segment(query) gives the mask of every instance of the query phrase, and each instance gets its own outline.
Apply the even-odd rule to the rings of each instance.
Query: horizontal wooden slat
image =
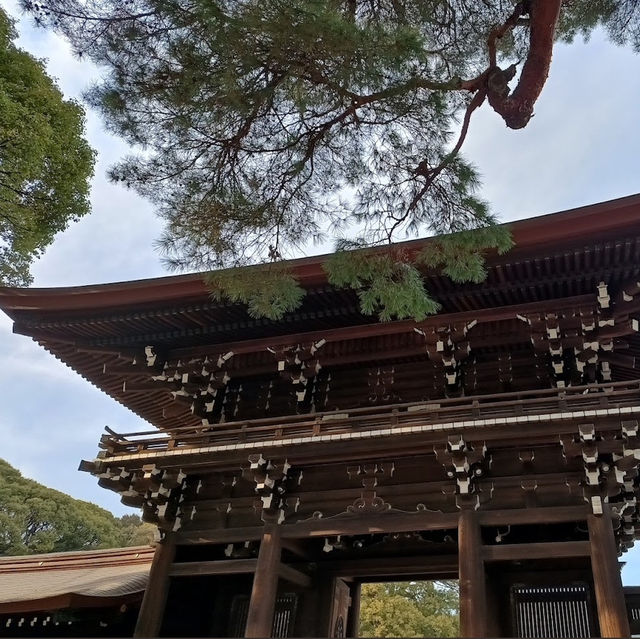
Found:
[[[374,580],[389,578],[428,577],[435,578],[456,577],[458,569],[458,562],[457,553],[448,555],[424,555],[403,557],[348,559],[337,561],[329,561],[318,563],[318,570],[335,576]]]
[[[206,561],[182,562],[173,564],[170,569],[169,575],[173,577],[193,576],[252,573],[256,571],[257,559],[232,559],[230,560]]]
[[[523,560],[553,559],[590,556],[590,543],[587,541],[568,541],[566,542],[531,543],[483,546],[483,556],[485,561],[490,562]]]

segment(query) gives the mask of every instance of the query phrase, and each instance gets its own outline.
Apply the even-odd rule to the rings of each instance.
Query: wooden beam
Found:
[[[245,633],[245,638],[271,637],[272,631],[281,555],[280,527],[276,525],[265,526],[260,546],[256,569],[254,577]]]
[[[313,581],[311,577],[303,572],[286,564],[281,564],[279,570],[279,576],[286,581],[304,588],[309,588],[313,585]]]
[[[231,560],[197,561],[173,563],[168,574],[173,577],[216,575],[255,573],[258,561],[257,559],[231,559]],[[294,584],[307,588],[311,587],[312,583],[312,579],[308,575],[297,569],[281,563],[279,571],[280,577]]]
[[[285,523],[281,527],[282,546],[306,560],[300,540],[319,537],[337,535],[402,532],[417,530],[438,530],[455,529],[458,524],[458,513],[417,512],[404,514],[387,513],[330,519],[315,519],[289,524]],[[479,523],[483,526],[498,526],[543,523],[560,523],[586,520],[589,511],[587,504],[562,507],[544,507],[532,509],[506,509],[477,512]],[[234,543],[260,539],[263,531],[261,525],[243,528],[232,528],[204,531],[182,531],[178,533],[178,543],[188,545]]]
[[[313,557],[312,556],[308,549],[300,541],[295,539],[288,538],[286,539],[282,539],[282,549],[288,551],[297,557],[302,559],[309,560]]]
[[[630,631],[623,590],[610,510],[609,505],[604,505],[602,515],[589,515],[587,519],[591,550],[591,561],[600,629],[601,637],[630,637]]]
[[[377,580],[392,577],[456,577],[458,570],[458,562],[457,555],[446,555],[395,556],[387,558],[372,558],[329,560],[317,563],[318,571],[336,577]]]
[[[151,566],[148,583],[144,595],[133,636],[145,638],[158,636],[161,629],[169,586],[169,571],[175,556],[175,541],[173,536],[170,532],[161,543],[157,544]]]
[[[263,351],[269,347],[279,347],[317,341],[324,339],[331,342],[412,332],[417,325],[414,320],[399,320],[399,321],[351,326],[313,331],[294,334],[222,343],[204,348],[202,346],[171,349],[167,355],[167,360],[172,360],[218,354],[232,351],[236,355]],[[526,315],[530,313],[540,313],[550,310],[557,312],[565,308],[573,310],[577,307],[592,306],[596,303],[596,294],[592,294],[513,305],[450,313],[446,315],[446,319],[441,315],[430,317],[419,324],[421,328],[439,326],[445,322],[449,324],[464,324],[475,320],[479,323],[483,323],[515,318],[519,315]],[[150,342],[154,341],[154,334],[143,337]]]
[[[566,542],[531,543],[515,544],[506,544],[487,546],[483,546],[482,551],[484,560],[488,562],[507,561],[511,561],[529,559],[533,560],[538,559],[554,559],[576,557],[589,556],[590,552],[590,543],[587,541],[570,541]]]
[[[415,513],[399,514],[384,513],[324,520],[320,519],[309,520],[290,525],[283,525],[282,530],[282,538],[298,538],[321,537],[339,535],[370,534],[381,533],[404,532],[418,530],[439,530],[456,529],[458,518],[457,513],[421,512]]]
[[[486,637],[487,633],[485,573],[481,550],[482,546],[480,525],[475,511],[469,510],[464,510],[459,513],[458,536],[458,565],[460,596],[460,636],[466,638]]]
[[[169,575],[173,577],[204,575],[239,574],[256,572],[257,559],[250,559],[238,559],[211,561],[196,561],[173,563],[170,568]]]
[[[589,513],[589,505],[584,505],[553,507],[546,507],[523,509],[508,509],[481,511],[477,512],[481,526],[493,526],[516,525],[547,523],[562,523],[586,520]]]
[[[249,527],[229,528],[190,531],[186,530],[177,532],[177,539],[179,544],[184,545],[215,544],[226,544],[260,540],[264,530],[263,526],[253,526]]]

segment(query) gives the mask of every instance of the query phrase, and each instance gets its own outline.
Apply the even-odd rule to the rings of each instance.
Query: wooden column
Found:
[[[169,586],[169,571],[175,556],[175,544],[173,535],[168,534],[163,541],[157,543],[149,574],[149,580],[144,595],[133,636],[142,638],[157,637],[160,631],[164,615],[166,602]]]
[[[276,525],[265,526],[260,546],[256,569],[254,577],[245,633],[245,638],[270,637],[273,623],[278,582],[281,551],[280,527]]]
[[[601,637],[630,637],[630,631],[626,608],[615,542],[611,515],[609,506],[605,505],[603,514],[599,516],[589,515],[587,519],[591,548],[591,561]]]
[[[469,638],[476,638],[485,637],[487,633],[485,575],[480,528],[476,513],[471,510],[464,510],[459,513],[458,530],[458,548],[460,603],[460,637]]]
[[[350,637],[355,638],[359,637],[361,593],[361,582],[353,582],[350,587],[351,606],[349,612],[347,628],[347,636]]]

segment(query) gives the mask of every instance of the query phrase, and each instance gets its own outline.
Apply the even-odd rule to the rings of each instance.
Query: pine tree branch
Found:
[[[486,84],[488,101],[494,110],[502,117],[509,128],[515,129],[524,128],[533,115],[534,106],[545,84],[550,68],[555,32],[563,0],[530,0],[527,7],[518,5],[503,27],[491,34],[496,36],[489,39],[489,50],[491,65]],[[530,15],[530,47],[517,86],[511,94],[507,83],[515,75],[515,65],[503,70],[496,66],[495,40],[511,28],[515,27],[526,8]]]

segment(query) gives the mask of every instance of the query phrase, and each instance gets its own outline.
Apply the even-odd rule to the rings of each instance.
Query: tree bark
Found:
[[[531,0],[529,9],[530,19],[530,42],[529,51],[516,88],[511,94],[507,84],[515,73],[515,66],[504,70],[496,66],[490,70],[487,79],[487,97],[492,108],[501,115],[509,128],[516,129],[525,127],[533,115],[534,106],[546,82],[549,72],[552,56],[555,32],[563,0]]]

